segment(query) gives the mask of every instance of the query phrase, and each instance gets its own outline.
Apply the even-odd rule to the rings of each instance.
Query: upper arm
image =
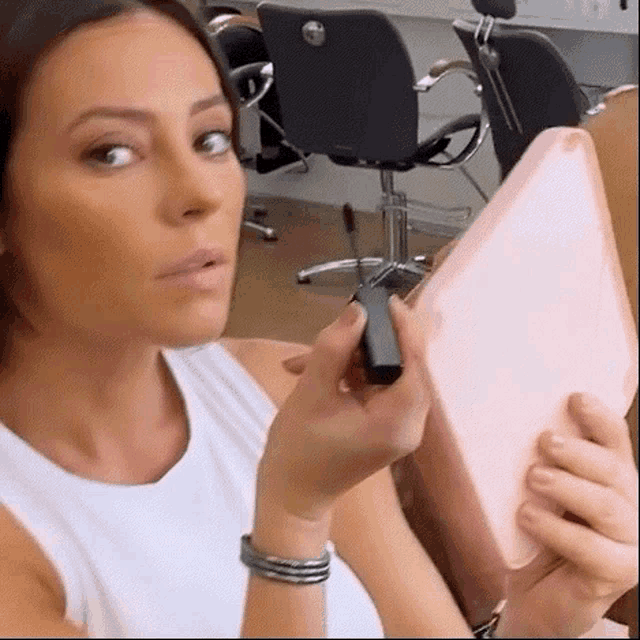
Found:
[[[461,637],[470,636],[470,630],[443,579],[410,528],[402,512],[389,466],[369,478],[343,496],[334,509],[331,537],[339,554],[357,575],[371,596],[380,615],[386,635],[413,637]]]
[[[6,508],[0,504],[0,637],[87,637],[86,630],[77,627],[65,619],[65,601],[60,579],[50,562],[37,544]]]

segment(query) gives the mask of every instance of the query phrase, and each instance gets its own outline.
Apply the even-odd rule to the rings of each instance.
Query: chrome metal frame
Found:
[[[428,74],[414,85],[414,90],[423,93],[430,91],[439,81],[448,76],[455,74],[461,74],[471,80],[474,86],[474,94],[481,99],[480,125],[476,133],[461,155],[444,163],[438,163],[438,168],[447,169],[461,168],[465,163],[473,157],[482,144],[490,127],[488,114],[485,102],[482,98],[482,86],[477,75],[469,61],[454,60],[456,61],[440,60],[434,64]]]
[[[523,128],[515,109],[499,70],[500,57],[498,51],[492,48],[488,41],[495,22],[495,17],[484,15],[479,22],[474,35],[474,39],[478,53],[480,62],[485,70],[490,81],[500,108],[506,123],[510,130],[517,130],[519,134],[523,136]],[[483,34],[482,32],[486,20],[486,28]]]
[[[392,289],[405,289],[413,287],[428,273],[429,257],[420,255],[408,258],[408,230],[414,229],[453,237],[466,228],[471,215],[471,207],[458,207],[448,208],[406,198],[406,193],[395,191],[393,171],[380,170],[382,193],[380,208],[384,217],[386,257],[382,258],[362,258],[362,266],[378,268],[368,279],[373,285],[383,284]],[[414,85],[414,91],[426,93],[443,78],[454,73],[462,73],[474,83],[474,93],[481,98],[482,88],[470,62],[441,60],[434,64],[427,75]],[[482,100],[481,105],[480,124],[471,140],[460,154],[454,158],[446,154],[448,161],[441,163],[434,163],[430,166],[451,170],[458,168],[465,174],[463,165],[474,155],[482,144],[490,127],[487,111]],[[357,260],[344,259],[317,265],[300,270],[297,275],[298,283],[308,283],[313,276],[328,272],[356,270]],[[433,211],[446,212],[447,220],[431,218],[425,221],[424,217],[407,217],[410,212],[434,213]]]
[[[428,271],[429,257],[422,255],[408,257],[408,211],[422,209],[424,204],[408,199],[404,193],[394,189],[394,172],[390,170],[380,170],[380,178],[383,195],[380,208],[383,214],[385,229],[385,243],[386,253],[385,257],[367,257],[360,259],[361,267],[378,269],[366,279],[373,285],[385,285],[391,290],[407,291],[420,281]],[[357,270],[357,261],[353,259],[344,259],[320,264],[299,271],[297,277],[299,283],[309,283],[311,277],[330,272],[349,272]],[[445,209],[450,212],[459,211],[466,213],[457,220],[466,220],[470,212],[470,207]],[[442,226],[438,229],[437,224],[430,230],[440,230],[440,235],[448,235]],[[442,211],[442,207],[434,207]],[[459,230],[464,230],[464,225]]]
[[[259,77],[262,83],[254,94],[247,100],[241,100],[240,109],[254,110],[258,118],[266,121],[283,136],[285,135],[281,127],[267,114],[259,108],[260,101],[270,89],[273,83],[273,64],[265,61],[246,64],[231,70],[230,74],[231,80],[238,81],[244,77]],[[237,27],[245,27],[261,33],[260,23],[257,19],[247,15],[229,14],[221,14],[212,19],[206,27],[213,37],[230,28]],[[258,217],[259,207],[254,210],[254,217],[242,220],[244,227],[260,233],[265,241],[274,241],[278,239],[275,229],[263,224]],[[291,172],[306,173],[309,169],[306,158],[302,152],[283,139],[282,144],[293,150],[299,157],[299,162],[285,168],[282,172]]]

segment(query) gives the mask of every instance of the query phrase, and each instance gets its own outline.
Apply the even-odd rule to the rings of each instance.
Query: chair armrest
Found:
[[[482,98],[482,87],[471,62],[462,60],[438,60],[431,68],[429,74],[414,85],[414,91],[426,93],[439,81],[445,77],[454,74],[462,74],[473,82],[475,95],[481,98],[481,112],[472,116],[464,116],[449,123],[436,132],[432,137],[440,137],[453,134],[458,131],[475,127],[473,136],[462,152],[455,157],[441,163],[429,160],[429,165],[445,169],[457,168],[467,162],[477,151],[483,142],[490,125],[485,102]]]
[[[240,14],[221,14],[212,19],[207,25],[207,30],[215,36],[222,31],[235,26],[241,26],[254,29],[257,31],[261,31],[261,26],[259,20],[256,18],[248,15]]]
[[[271,87],[274,81],[273,72],[273,64],[270,62],[256,62],[246,64],[231,70],[230,77],[233,82],[237,83],[249,78],[260,78],[261,84],[255,94],[247,99],[241,99],[241,106],[247,109],[252,107],[259,102],[264,97]]]
[[[431,135],[426,141],[422,142],[420,146],[436,141],[446,136],[449,136],[461,131],[474,128],[474,132],[471,138],[465,147],[458,155],[443,162],[439,162],[431,160],[424,164],[444,169],[452,169],[457,168],[466,163],[477,151],[483,142],[489,127],[489,120],[484,106],[480,114],[471,114],[460,117],[446,124]]]
[[[468,61],[457,60],[453,61],[445,60],[438,60],[431,68],[428,75],[424,77],[413,86],[414,90],[418,92],[428,92],[438,81],[447,76],[456,73],[465,75],[474,83],[476,95],[480,96],[482,92],[482,88],[477,75],[474,70],[472,64]]]

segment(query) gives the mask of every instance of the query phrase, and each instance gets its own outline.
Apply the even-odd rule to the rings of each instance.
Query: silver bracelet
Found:
[[[502,599],[494,609],[490,618],[487,622],[472,627],[472,632],[475,638],[481,639],[490,638],[494,638],[497,627],[500,620],[501,614],[506,604],[506,600]]]
[[[251,538],[249,534],[241,536],[241,549],[240,560],[255,574],[265,578],[297,584],[315,584],[325,581],[329,576],[330,553],[326,550],[322,557],[314,559],[285,559],[270,555],[261,553],[254,548],[251,543]]]

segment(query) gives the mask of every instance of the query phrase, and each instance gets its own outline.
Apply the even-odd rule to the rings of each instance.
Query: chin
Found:
[[[165,327],[158,332],[158,343],[167,348],[173,348],[177,349],[201,346],[218,340],[222,335],[227,323],[228,315],[228,307],[225,314],[212,314],[212,316],[185,318],[172,324],[172,327]]]
[[[217,318],[210,322],[194,324],[189,327],[183,326],[179,332],[173,336],[171,342],[179,346],[187,347],[203,345],[218,340],[222,335],[226,326],[227,318],[226,315],[224,319]]]

